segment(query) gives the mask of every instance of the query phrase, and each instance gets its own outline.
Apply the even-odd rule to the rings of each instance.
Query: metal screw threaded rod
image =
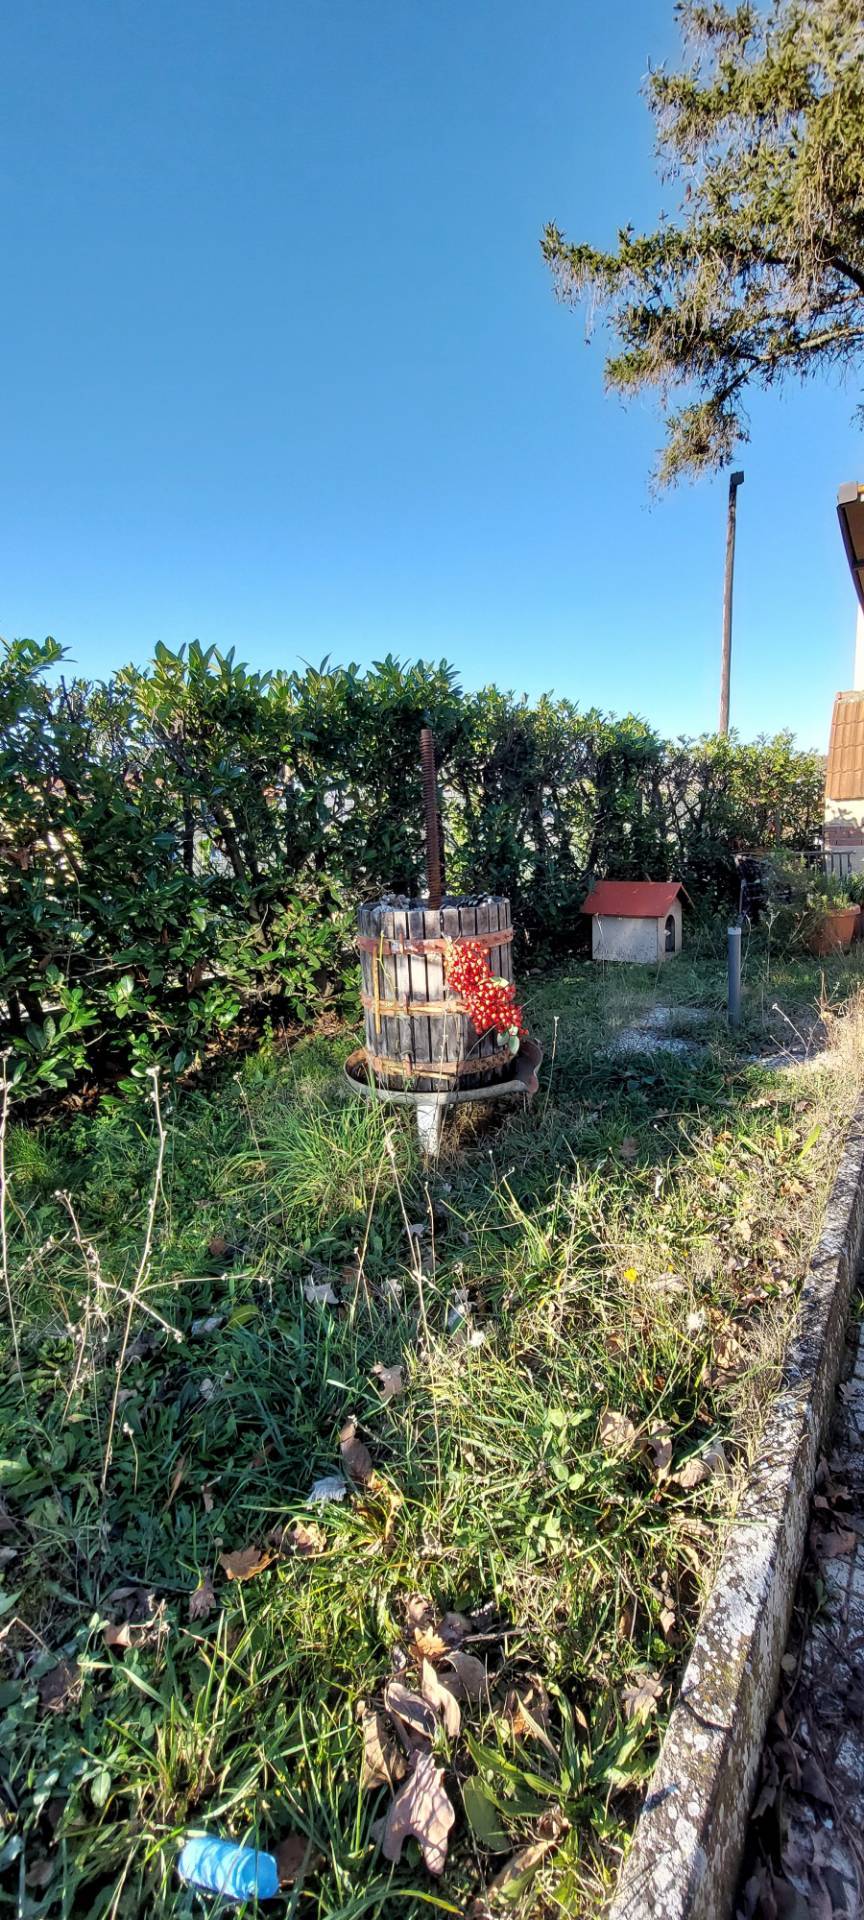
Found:
[[[427,881],[429,906],[435,911],[440,907],[445,882],[442,850],[433,734],[428,727],[423,727],[420,738],[422,779],[425,815]]]

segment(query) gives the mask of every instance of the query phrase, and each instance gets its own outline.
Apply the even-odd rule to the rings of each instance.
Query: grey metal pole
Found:
[[[727,932],[728,978],[728,1022],[731,1029],[739,1026],[741,1010],[741,926],[729,926]]]
[[[731,473],[729,484],[726,553],[724,587],[719,732],[725,736],[729,730],[731,665],[732,616],[737,504],[737,491],[744,480],[743,470]]]

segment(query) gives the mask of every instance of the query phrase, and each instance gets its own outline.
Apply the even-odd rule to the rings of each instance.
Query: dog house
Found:
[[[592,917],[592,956],[595,960],[651,964],[662,962],[680,952],[682,937],[681,885],[677,881],[657,882],[605,880],[597,883],[580,910]]]

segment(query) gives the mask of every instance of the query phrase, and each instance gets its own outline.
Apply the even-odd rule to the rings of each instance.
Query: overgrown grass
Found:
[[[307,1871],[285,1896],[288,1910],[328,1920],[487,1909],[483,1890],[514,1848],[552,1834],[535,1876],[510,1888],[509,1911],[597,1913],[621,1856],[745,1461],[754,1442],[860,1073],[859,960],[776,962],[755,944],[747,957],[748,1028],[733,1048],[722,1024],[722,964],[711,953],[652,974],[587,967],[525,981],[533,1024],[547,1044],[541,1091],[530,1113],[459,1112],[435,1169],[423,1169],[405,1115],[346,1100],[340,1065],[353,1040],[310,1038],[285,1058],[266,1048],[220,1087],[163,1106],[167,1150],[151,1262],[136,1288],[157,1151],[149,1101],[35,1132],[11,1125],[6,1220],[22,1375],[8,1352],[2,1399],[4,1886],[6,1907],[28,1915],[184,1914],[199,1910],[173,1877],[178,1837],[192,1825],[269,1845],[290,1829],[310,1837]],[[414,1595],[468,1615],[489,1676],[483,1700],[464,1704],[460,1737],[437,1739],[457,1817],[442,1881],[427,1874],[412,1844],[393,1869],[371,1834],[390,1792],[362,1792],[359,1710],[403,1664],[416,1684],[408,1604]],[[307,1501],[315,1477],[340,1471],[340,1429],[353,1415],[373,1457],[376,1480],[314,1514],[327,1542],[320,1555],[280,1554],[249,1581],[227,1581],[218,1555],[265,1542],[272,1528],[313,1519]],[[694,1053],[609,1050],[619,1029],[658,1002],[707,1012]],[[828,1034],[832,1066],[781,1073],[748,1063],[747,1053],[774,1051],[791,1025],[814,1046]],[[110,1414],[131,1288],[136,1296],[110,1451]],[[217,1598],[207,1619],[189,1619],[189,1596],[210,1573]],[[404,1391],[386,1401],[373,1368],[402,1366]],[[513,1703],[533,1700],[533,1726]]]

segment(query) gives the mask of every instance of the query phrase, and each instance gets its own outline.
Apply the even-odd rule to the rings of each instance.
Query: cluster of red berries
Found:
[[[526,1033],[521,1008],[515,1002],[515,986],[502,978],[492,976],[489,953],[481,944],[467,939],[449,943],[445,956],[445,971],[449,986],[459,994],[479,1035],[483,1035],[493,1030],[503,1039],[509,1040],[512,1050],[516,1050],[520,1036]]]

